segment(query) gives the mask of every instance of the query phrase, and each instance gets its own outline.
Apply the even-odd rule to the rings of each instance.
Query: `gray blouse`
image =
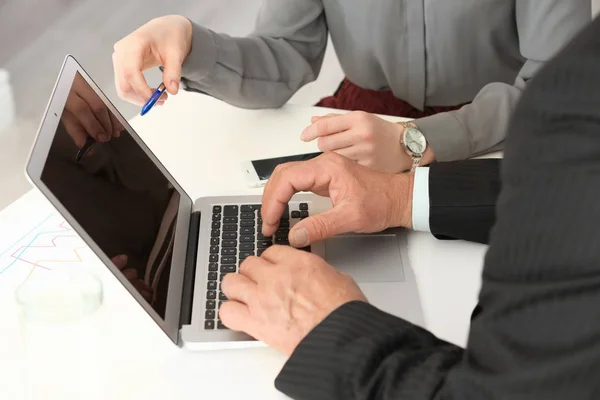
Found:
[[[192,49],[183,66],[183,76],[187,85],[237,106],[248,108],[268,108],[281,106],[302,86],[316,79],[323,60],[329,33],[344,72],[351,81],[365,89],[389,89],[399,98],[422,110],[424,106],[449,106],[472,102],[458,110],[416,120],[439,161],[462,159],[500,148],[513,109],[527,82],[539,68],[567,43],[580,29],[591,21],[591,0],[263,0],[254,33],[247,37],[237,38],[215,33],[194,23]]]

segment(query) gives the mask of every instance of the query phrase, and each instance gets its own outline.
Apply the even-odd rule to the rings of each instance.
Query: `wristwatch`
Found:
[[[414,123],[410,122],[399,122],[404,128],[403,134],[400,140],[400,144],[411,158],[412,161],[411,172],[415,170],[419,164],[427,148],[427,141],[424,135]]]

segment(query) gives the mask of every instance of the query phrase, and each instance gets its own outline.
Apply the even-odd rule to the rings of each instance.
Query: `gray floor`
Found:
[[[0,67],[9,71],[17,113],[16,123],[0,133],[0,210],[31,188],[23,174],[24,163],[65,54],[72,53],[127,118],[139,112],[138,108],[118,99],[114,88],[111,56],[113,43],[154,17],[170,14],[182,14],[199,23],[212,29],[234,35],[245,35],[252,29],[260,0],[181,0],[175,1],[156,0],[0,0]],[[337,61],[331,49],[318,82],[306,88],[292,100],[297,103],[309,104],[335,88],[342,77]],[[161,80],[157,71],[152,71],[149,78],[152,82]]]

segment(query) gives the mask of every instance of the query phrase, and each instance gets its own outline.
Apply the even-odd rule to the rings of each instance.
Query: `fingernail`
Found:
[[[119,255],[116,257],[116,261],[119,263],[126,263],[128,259],[127,255]]]
[[[175,81],[177,80],[173,80],[170,82],[171,90],[175,92],[178,91],[179,86],[179,82]]]
[[[297,229],[294,233],[294,246],[297,247],[304,247],[308,245],[308,234],[306,229],[304,228],[299,228],[301,229]]]
[[[114,137],[119,138],[121,134],[120,130],[115,130],[114,133]]]

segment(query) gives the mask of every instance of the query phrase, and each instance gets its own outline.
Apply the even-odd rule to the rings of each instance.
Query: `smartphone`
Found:
[[[316,157],[322,154],[320,151],[315,153],[311,153],[266,159],[248,161],[243,164],[247,182],[252,187],[259,187],[265,185],[277,165],[289,162],[298,161],[305,161]]]

